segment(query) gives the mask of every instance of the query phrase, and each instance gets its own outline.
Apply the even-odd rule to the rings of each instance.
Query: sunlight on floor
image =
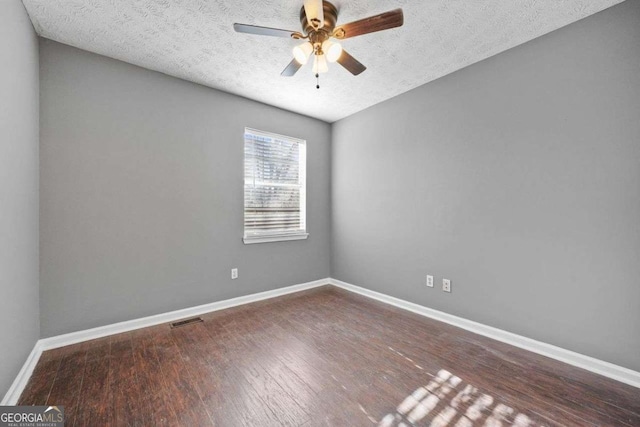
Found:
[[[451,426],[456,427],[470,427],[474,426],[495,427],[506,425],[512,425],[518,427],[529,427],[534,425],[531,419],[527,416],[502,403],[497,402],[491,395],[480,392],[477,388],[469,384],[465,385],[460,378],[445,370],[440,370],[429,384],[416,390],[399,404],[394,413],[386,414],[377,426],[384,427],[396,426],[403,427],[422,422],[435,427]],[[485,414],[489,414],[486,419],[482,419]],[[390,349],[401,356],[400,352]]]

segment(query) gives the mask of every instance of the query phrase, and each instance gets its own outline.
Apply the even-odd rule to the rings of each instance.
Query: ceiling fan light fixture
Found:
[[[326,40],[322,46],[322,50],[326,56],[327,62],[333,63],[337,61],[340,57],[343,51],[342,47],[340,43],[329,41],[331,40]]]
[[[328,73],[328,67],[327,60],[325,55],[314,55],[313,73],[316,74]]]
[[[308,62],[308,58],[313,51],[313,46],[310,42],[306,42],[293,48],[293,53],[294,57],[299,64],[304,65]]]

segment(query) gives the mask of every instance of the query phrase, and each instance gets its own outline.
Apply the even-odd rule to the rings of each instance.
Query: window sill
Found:
[[[244,237],[243,240],[244,244],[252,244],[265,243],[285,241],[302,240],[307,239],[309,235],[308,233],[303,233],[301,234],[288,235],[284,235],[276,236],[278,235],[266,236],[254,236]]]

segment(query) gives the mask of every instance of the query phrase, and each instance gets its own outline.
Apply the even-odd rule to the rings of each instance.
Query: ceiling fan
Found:
[[[402,26],[403,22],[403,9],[397,9],[349,23],[336,27],[338,12],[337,8],[330,2],[322,0],[305,0],[300,12],[300,20],[303,32],[234,23],[234,30],[242,33],[307,40],[293,49],[294,58],[282,72],[282,76],[293,76],[304,65],[308,62],[313,53],[313,72],[318,79],[320,73],[326,73],[328,69],[328,62],[337,62],[354,75],[359,75],[367,68],[344,50],[340,44],[331,40],[333,38],[340,40],[366,34]]]

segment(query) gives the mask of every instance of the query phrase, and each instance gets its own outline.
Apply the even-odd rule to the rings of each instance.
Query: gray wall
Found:
[[[640,371],[640,72],[640,1],[627,2],[373,107],[334,124],[332,143],[332,190],[333,214],[332,275],[336,278]],[[424,285],[426,273],[435,274],[438,287],[431,290]],[[453,292],[446,295],[441,289],[442,276],[451,279]]]
[[[36,36],[25,10],[19,0],[2,0],[0,6],[0,88],[0,324],[0,397],[4,396],[39,338],[38,271],[38,124],[39,109],[38,44]]]
[[[79,330],[314,280],[329,277],[330,213],[330,125],[318,121],[50,41],[41,40],[41,321],[43,337]],[[248,245],[242,244],[243,224],[243,131],[246,126],[306,139],[308,146],[308,240]],[[230,268],[239,267],[239,280],[230,280]]]

